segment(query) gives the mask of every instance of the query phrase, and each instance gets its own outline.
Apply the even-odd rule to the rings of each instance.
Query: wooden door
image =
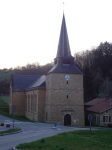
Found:
[[[64,117],[64,125],[66,126],[71,125],[71,116],[68,114],[67,113]]]

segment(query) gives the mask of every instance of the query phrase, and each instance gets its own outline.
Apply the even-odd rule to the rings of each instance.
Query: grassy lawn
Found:
[[[5,102],[9,105],[10,97],[8,94],[7,96],[5,95],[1,96],[0,95],[0,100],[4,101]]]
[[[33,142],[21,144],[16,147],[16,148],[24,150],[112,150],[112,130],[79,130],[80,131],[75,131],[63,133],[61,133],[57,135],[50,137],[38,140]]]
[[[7,108],[0,108],[0,114],[1,114],[10,118],[13,118],[13,115],[9,114],[9,107]],[[15,119],[22,121],[23,121],[34,122],[24,117],[20,116],[15,116]]]
[[[4,103],[0,101],[0,108],[3,107],[1,108],[5,107],[9,107],[8,104]]]
[[[17,132],[18,131],[23,130],[21,129],[13,129],[15,130],[11,129],[9,129],[5,131],[1,131],[0,134],[9,133]]]
[[[1,81],[8,79],[6,80],[10,81],[11,73],[0,73],[0,81]]]

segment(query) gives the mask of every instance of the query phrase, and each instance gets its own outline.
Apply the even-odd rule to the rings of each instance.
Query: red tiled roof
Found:
[[[99,103],[97,103],[97,105],[90,107],[86,110],[94,112],[99,112],[99,113],[110,108],[112,108],[112,106],[110,100],[112,100],[112,99],[108,99],[108,100],[103,101]]]
[[[106,100],[104,99],[106,98],[97,98],[95,99],[94,99],[84,104],[84,105],[88,106],[86,105],[93,106],[94,106]]]

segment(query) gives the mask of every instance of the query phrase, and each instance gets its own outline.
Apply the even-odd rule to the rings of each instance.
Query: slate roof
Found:
[[[63,16],[61,28],[59,42],[58,46],[57,55],[56,57],[72,57],[71,54],[69,43],[67,31],[65,19],[64,13]]]
[[[57,52],[56,58],[54,60],[54,67],[47,73],[71,73],[82,74],[82,72],[75,66],[74,62],[74,58],[71,54],[69,43],[69,41],[67,31],[65,17],[63,13],[63,16],[61,28],[60,34],[58,47]]]
[[[43,86],[43,89],[46,85],[46,76],[44,75],[40,77],[33,83],[28,87],[26,88],[29,89],[30,89],[38,87],[42,88]]]
[[[112,106],[111,102],[112,98],[111,98],[107,100],[100,98],[96,98],[98,99],[94,100],[94,102],[91,102],[91,100],[89,105],[89,103],[88,101],[89,106],[91,104],[92,106],[93,104],[93,106],[86,109],[87,110],[92,112],[101,113],[107,110],[112,108]],[[86,102],[85,106],[87,104]]]
[[[41,75],[23,75],[13,74],[12,77],[12,84],[13,90],[24,90],[30,85],[35,82],[35,81],[41,77]]]
[[[60,73],[71,73],[82,74],[82,73],[75,65],[73,66],[67,66],[61,65],[63,66],[59,65],[60,66],[56,65],[47,73],[53,72],[55,73],[59,72]]]

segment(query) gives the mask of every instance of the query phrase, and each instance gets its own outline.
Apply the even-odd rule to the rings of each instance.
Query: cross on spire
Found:
[[[63,14],[64,12],[64,6],[65,2],[63,2]]]

